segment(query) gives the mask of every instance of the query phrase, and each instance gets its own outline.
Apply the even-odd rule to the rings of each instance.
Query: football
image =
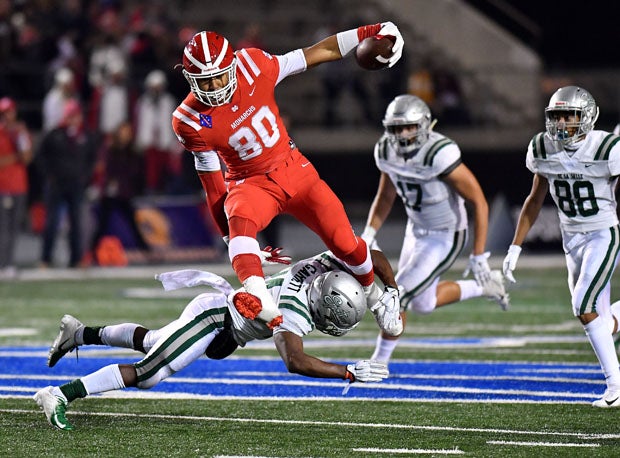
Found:
[[[368,70],[377,70],[385,68],[388,66],[387,59],[392,56],[392,51],[393,41],[387,37],[379,37],[373,36],[365,39],[360,42],[357,47],[355,53],[356,60],[359,66]]]

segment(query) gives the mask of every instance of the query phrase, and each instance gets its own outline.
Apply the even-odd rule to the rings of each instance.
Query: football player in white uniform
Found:
[[[488,205],[479,183],[468,167],[462,163],[460,148],[452,140],[432,130],[430,109],[420,98],[410,95],[399,95],[388,105],[383,121],[385,132],[373,148],[376,164],[381,173],[378,189],[368,215],[367,224],[362,236],[372,248],[378,248],[375,237],[390,212],[397,195],[401,198],[408,216],[405,236],[399,260],[396,278],[399,287],[403,322],[408,309],[423,314],[431,313],[435,308],[474,297],[486,296],[497,301],[505,311],[509,306],[509,297],[505,290],[501,271],[491,271],[487,260],[489,253],[485,251],[488,222]],[[473,249],[465,276],[471,271],[476,280],[440,281],[440,276],[449,269],[466,245],[468,223],[465,202],[472,206],[474,232]],[[398,338],[380,333],[372,359],[387,362],[396,346]]]
[[[532,188],[522,207],[513,239],[503,264],[503,272],[508,280],[515,282],[513,274],[525,237],[536,220],[548,191],[557,206],[568,273],[568,282],[574,314],[580,321],[599,361],[608,386],[602,398],[592,404],[597,407],[620,407],[620,369],[612,335],[617,331],[620,316],[619,303],[610,306],[610,279],[615,268],[620,248],[620,231],[616,209],[615,190],[620,169],[620,137],[602,130],[593,130],[599,111],[594,99],[588,91],[576,86],[567,86],[559,89],[553,94],[545,110],[546,132],[537,133],[529,143],[525,165],[534,174]]]
[[[369,306],[381,328],[398,334],[402,329],[396,285],[389,262],[381,252],[372,250],[371,254],[375,271],[386,287],[386,291],[367,302],[365,291],[346,265],[329,251],[301,261],[267,279],[268,290],[279,307],[283,317],[282,323],[272,330],[266,323],[244,318],[233,303],[249,299],[250,294],[242,289],[235,291],[227,281],[214,274],[193,270],[184,270],[157,275],[166,289],[200,285],[215,287],[219,292],[203,293],[194,298],[186,307],[178,319],[157,330],[149,330],[138,324],[130,323],[100,327],[85,326],[73,316],[65,315],[62,320],[59,334],[50,349],[48,364],[52,368],[63,355],[82,345],[97,344],[136,349],[147,354],[142,360],[134,364],[113,364],[59,387],[49,386],[38,391],[33,398],[43,410],[50,424],[60,429],[70,430],[74,427],[65,417],[66,407],[71,401],[93,394],[130,387],[149,389],[205,354],[212,359],[223,359],[251,340],[272,338],[279,353],[289,372],[317,378],[336,378],[360,382],[379,382],[388,376],[387,365],[366,359],[346,365],[325,362],[304,352],[302,338],[315,328],[327,334],[341,336],[357,326]]]

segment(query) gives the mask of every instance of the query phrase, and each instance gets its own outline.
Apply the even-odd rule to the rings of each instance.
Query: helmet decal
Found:
[[[431,122],[431,113],[429,108],[423,100],[418,97],[411,95],[399,95],[389,104],[386,110],[383,121],[383,125],[385,129],[385,133],[390,143],[395,149],[398,155],[410,157],[417,152],[428,139],[432,127]]]
[[[362,288],[358,281],[348,273],[341,271],[330,271],[317,276],[312,282],[308,291],[308,301],[312,319],[317,329],[324,333],[336,336],[344,335],[359,324],[366,310],[366,298]]]

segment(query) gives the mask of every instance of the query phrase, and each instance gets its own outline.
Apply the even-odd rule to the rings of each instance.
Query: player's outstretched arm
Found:
[[[326,38],[313,45],[303,49],[308,69],[322,63],[337,60],[347,56],[350,52],[354,50],[360,42],[366,38],[376,36],[388,36],[394,40],[394,44],[392,48],[393,54],[388,60],[390,68],[401,58],[404,42],[402,36],[396,25],[391,22],[384,22],[375,24],[362,26],[357,28],[337,33]]]
[[[316,378],[332,378],[348,380],[352,382],[378,382],[388,377],[389,373],[386,365],[375,361],[363,360],[347,365],[343,365],[326,362],[322,360],[305,353],[303,349],[303,343],[302,338],[290,332],[285,331],[274,334],[274,343],[289,372]]]
[[[316,378],[328,378],[345,379],[347,370],[346,366],[327,362],[305,353],[303,346],[303,341],[301,337],[288,331],[274,333],[273,339],[276,347],[289,372]]]

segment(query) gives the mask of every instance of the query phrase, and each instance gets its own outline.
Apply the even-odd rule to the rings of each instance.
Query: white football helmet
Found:
[[[189,83],[192,92],[196,98],[206,105],[215,107],[229,103],[237,87],[236,66],[236,57],[227,39],[217,33],[209,31],[203,31],[194,35],[185,47],[183,58],[183,74]],[[200,79],[219,77],[227,73],[228,81],[224,87],[210,91],[203,91],[198,84]]]
[[[546,130],[551,139],[560,143],[565,147],[569,146],[583,139],[593,128],[599,114],[599,109],[590,93],[584,89],[576,86],[567,86],[557,90],[551,97],[548,105],[545,109]],[[569,122],[567,116],[574,116],[578,120]]]
[[[398,95],[387,107],[383,121],[385,132],[390,142],[394,147],[399,155],[405,156],[417,151],[428,139],[431,128],[431,113],[429,108],[425,102],[418,97],[411,95]],[[415,131],[407,132],[401,132],[403,126],[416,126]]]
[[[317,329],[324,333],[335,336],[342,336],[357,326],[363,317],[367,308],[365,295],[362,286],[352,275],[342,271],[330,271],[316,277],[312,282],[308,291],[309,308],[314,322]]]

